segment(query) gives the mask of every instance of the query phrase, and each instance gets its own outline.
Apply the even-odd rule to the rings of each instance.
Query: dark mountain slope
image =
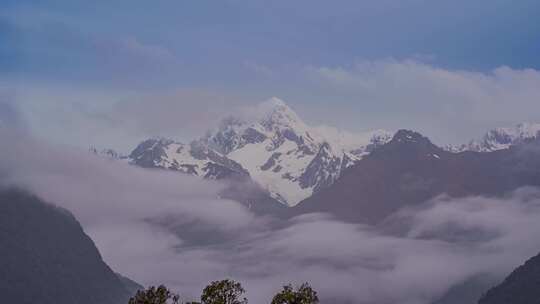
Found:
[[[105,264],[93,242],[84,232],[77,220],[66,210],[44,203],[36,197],[17,190],[0,190],[0,293],[2,297],[2,303],[79,304],[113,304],[126,303],[133,286],[127,287],[117,275]]]
[[[473,152],[451,153],[432,144],[429,139],[414,131],[399,130],[390,142],[380,147],[345,171],[333,185],[315,194],[302,202],[291,211],[293,215],[310,212],[328,212],[346,220],[370,223],[377,223],[401,207],[419,204],[442,193],[457,197],[469,195],[480,195],[497,196],[525,185],[540,185],[540,146],[537,141],[503,150],[486,153]]]
[[[536,304],[540,303],[540,254],[530,259],[523,265],[514,270],[501,284],[491,289],[480,299],[479,304]]]
[[[463,282],[454,286],[438,300],[431,304],[476,304],[486,290],[501,280],[488,275],[479,275],[470,278]]]

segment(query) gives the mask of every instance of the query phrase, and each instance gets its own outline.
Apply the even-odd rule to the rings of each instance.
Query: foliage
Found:
[[[204,288],[201,297],[201,302],[187,302],[183,304],[247,304],[248,300],[242,296],[245,292],[240,283],[229,279],[218,281],[214,281]],[[290,284],[283,287],[283,290],[274,296],[271,304],[319,304],[317,292],[313,290],[308,283],[304,283],[295,289]],[[139,290],[135,296],[130,299],[128,304],[180,304],[178,295],[170,292],[165,286],[161,285],[157,288],[153,286],[145,290]]]
[[[227,280],[213,281],[209,286],[205,287],[201,296],[201,300],[202,304],[247,304],[248,302],[246,298],[240,298],[245,291],[240,283],[231,280],[225,279]]]
[[[157,287],[152,286],[145,290],[141,290],[137,291],[136,295],[129,300],[128,304],[168,304],[166,303],[179,304],[179,296],[169,291],[164,285],[159,285],[161,286]]]
[[[272,304],[315,304],[319,303],[319,301],[316,290],[315,292],[308,283],[304,283],[296,290],[294,290],[291,284],[284,286],[282,291],[275,295],[271,303]]]

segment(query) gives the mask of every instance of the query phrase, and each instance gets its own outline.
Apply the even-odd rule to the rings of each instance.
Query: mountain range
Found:
[[[445,146],[446,150],[453,152],[473,151],[478,152],[491,152],[499,150],[507,149],[513,146],[525,143],[539,137],[540,131],[540,123],[520,123],[513,127],[502,127],[489,130],[481,139],[473,140],[466,144],[456,145],[449,145]]]
[[[228,117],[221,122],[218,128],[210,131],[204,136],[187,144],[163,138],[146,139],[132,151],[127,158],[130,163],[144,167],[165,168],[209,179],[238,178],[250,178],[274,199],[287,206],[294,206],[304,199],[335,182],[343,170],[362,158],[375,148],[387,142],[391,137],[391,133],[383,130],[370,131],[360,134],[351,134],[337,131],[331,128],[311,127],[304,123],[295,112],[280,99],[272,98],[260,106],[261,112],[256,118],[247,120],[236,117]],[[108,155],[114,157],[114,152],[104,151]]]
[[[256,205],[258,209],[269,209],[259,201],[269,202],[272,210],[280,209],[278,205],[286,207],[295,207],[304,201],[309,202],[316,200],[313,196],[332,185],[350,168],[358,163],[372,152],[391,142],[393,133],[385,130],[374,130],[357,133],[344,132],[330,127],[315,127],[307,125],[285,102],[277,98],[272,98],[257,107],[257,115],[246,118],[241,115],[228,117],[222,120],[217,128],[210,130],[203,136],[188,143],[182,143],[171,139],[161,138],[152,138],[142,141],[129,155],[123,156],[112,150],[108,149],[98,152],[96,148],[91,149],[94,153],[109,157],[123,160],[135,165],[147,168],[160,168],[173,170],[207,179],[223,179],[239,181],[247,181],[257,189],[250,195],[241,194],[234,191],[228,191],[228,197],[238,200],[249,206]],[[429,155],[444,156],[445,161],[438,159],[440,163],[456,158],[463,159],[462,152],[491,152],[503,150],[533,141],[539,136],[540,124],[522,123],[514,127],[496,128],[487,132],[482,138],[463,144],[437,147],[430,142],[428,150]],[[427,144],[422,136],[418,137],[418,133],[411,132],[407,135]],[[397,133],[399,139],[405,133]],[[304,209],[305,204],[297,209]],[[409,141],[406,137],[401,141]]]
[[[462,197],[472,195],[501,196],[520,187],[529,186],[540,186],[540,138],[523,144],[491,152],[481,152],[467,151],[456,153],[450,152],[433,144],[430,140],[419,133],[407,130],[399,130],[388,143],[376,149],[370,154],[343,172],[341,177],[330,187],[322,190],[292,208],[293,214],[299,214],[313,212],[327,212],[345,220],[377,224],[400,208],[420,204],[430,199],[443,194],[453,197]]]

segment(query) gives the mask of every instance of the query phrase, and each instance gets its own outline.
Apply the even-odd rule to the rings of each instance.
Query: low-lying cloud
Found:
[[[9,130],[0,129],[0,182],[4,185],[15,185],[26,188],[47,200],[72,211],[96,243],[106,261],[113,269],[146,285],[164,283],[189,298],[195,298],[209,281],[229,277],[243,282],[251,303],[267,303],[283,283],[309,281],[324,299],[347,303],[430,303],[442,295],[452,286],[477,275],[484,274],[499,278],[540,250],[537,232],[540,228],[540,190],[531,188],[521,189],[500,199],[477,197],[454,199],[442,196],[425,203],[420,209],[406,209],[399,211],[378,227],[342,222],[326,214],[306,214],[286,221],[253,215],[236,202],[217,198],[224,185],[160,170],[140,169],[118,161],[103,159],[85,152],[63,147],[55,147]],[[217,239],[194,241],[193,236],[209,237],[200,230],[214,231]],[[157,224],[164,221],[170,225]]]

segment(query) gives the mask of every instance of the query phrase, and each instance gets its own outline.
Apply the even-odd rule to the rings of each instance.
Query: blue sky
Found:
[[[213,1],[19,1],[3,0],[0,5],[0,71],[4,90],[16,92],[18,106],[32,125],[40,125],[44,136],[56,136],[54,128],[43,123],[54,119],[55,104],[68,96],[76,96],[76,102],[67,101],[61,107],[84,108],[88,111],[102,111],[116,102],[140,96],[159,96],[180,90],[201,90],[239,100],[257,102],[272,96],[282,97],[311,122],[337,125],[351,129],[408,127],[416,128],[441,141],[461,141],[471,134],[479,134],[484,128],[527,120],[540,120],[540,117],[521,112],[506,117],[494,112],[492,120],[477,122],[472,117],[460,124],[463,129],[452,132],[444,131],[455,117],[444,113],[445,124],[440,123],[440,117],[416,124],[418,118],[445,111],[444,100],[427,100],[440,94],[412,95],[404,99],[421,101],[412,103],[397,100],[403,90],[385,97],[327,84],[328,72],[342,71],[355,80],[375,71],[358,71],[368,65],[386,75],[386,65],[401,64],[406,73],[416,73],[426,67],[456,73],[484,91],[482,76],[490,78],[497,92],[503,91],[512,99],[526,98],[515,95],[525,84],[536,86],[536,75],[511,85],[497,78],[495,70],[507,66],[515,78],[540,69],[540,2],[526,0],[514,1],[492,0],[465,1],[387,0],[290,1],[235,0]],[[349,118],[339,112],[328,116],[324,108],[345,108]],[[384,90],[394,82],[383,76],[376,88]],[[35,109],[37,101],[31,101],[42,89],[48,92]],[[414,62],[413,71],[407,71],[407,62]],[[427,113],[424,108],[432,108],[435,102],[440,106]],[[455,97],[461,87],[449,86],[456,90],[450,97]],[[411,113],[399,113],[410,107]],[[528,98],[537,97],[535,90]],[[408,75],[400,75],[399,79],[407,79]],[[481,93],[491,97],[492,91]],[[95,101],[96,95],[104,98]]]
[[[222,76],[232,74],[235,81],[246,78],[245,72],[239,69],[246,60],[264,65],[346,65],[357,59],[370,60],[385,58],[424,58],[439,66],[451,68],[488,70],[503,65],[519,68],[539,68],[540,24],[536,18],[540,12],[540,2],[527,0],[437,1],[405,0],[399,1],[362,0],[350,1],[280,1],[240,0],[202,1],[22,1],[4,2],[2,35],[11,47],[4,47],[2,70],[15,72],[30,77],[56,78],[60,80],[72,79],[73,73],[80,79],[98,81],[115,69],[121,71],[122,64],[143,58],[123,58],[121,40],[134,39],[143,45],[161,48],[177,58],[184,71],[190,71],[189,77],[180,71],[171,71],[172,83],[223,81]],[[112,58],[104,58],[105,47]],[[109,61],[124,61],[115,66]],[[146,54],[149,58],[158,54]]]

